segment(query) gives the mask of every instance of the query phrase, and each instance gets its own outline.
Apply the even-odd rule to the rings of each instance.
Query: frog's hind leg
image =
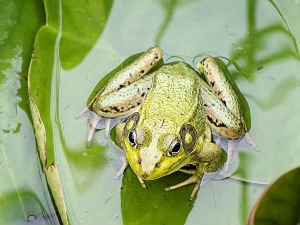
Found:
[[[87,146],[89,147],[94,133],[96,129],[105,129],[106,136],[109,136],[110,131],[112,127],[124,120],[133,113],[139,110],[140,106],[144,101],[150,89],[152,84],[153,74],[150,74],[138,81],[109,94],[96,98],[89,108],[83,110],[76,118],[84,115],[88,115],[90,123],[89,133],[88,131]]]
[[[144,100],[151,87],[153,75],[147,73],[162,59],[162,50],[157,46],[146,51],[135,60],[114,74],[114,75],[108,82],[95,96],[89,103],[87,107],[75,117],[78,118],[84,115],[88,114],[90,121],[90,127],[87,140],[87,145],[90,145],[93,135],[96,129],[106,129],[106,135],[109,136],[110,128],[114,126],[117,118],[119,122],[123,120],[138,109]]]
[[[203,65],[204,74],[206,81],[201,80],[201,91],[203,102],[204,107],[207,119],[210,126],[215,133],[221,136],[225,137],[229,139],[237,139],[244,135],[247,130],[246,124],[244,120],[242,108],[241,103],[238,96],[231,85],[231,84],[225,73],[214,58],[209,57],[204,60]]]

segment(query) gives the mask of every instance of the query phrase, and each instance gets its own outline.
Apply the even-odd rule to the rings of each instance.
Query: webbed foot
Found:
[[[223,170],[222,175],[223,177],[227,177],[231,174],[229,174],[230,170],[230,167],[233,161],[237,156],[240,150],[243,149],[249,149],[257,151],[259,151],[259,149],[255,143],[251,138],[248,132],[244,136],[236,140],[230,140],[214,135],[214,139],[216,143],[217,144],[226,151],[227,155],[227,160],[224,166],[224,170]]]
[[[117,124],[124,120],[127,116],[122,117],[118,118],[110,118],[102,117],[91,111],[87,107],[74,117],[77,119],[83,116],[87,116],[89,119],[89,127],[86,143],[87,148],[89,148],[91,144],[92,139],[97,128],[98,129],[105,129],[105,136],[108,138],[110,134],[111,129]]]

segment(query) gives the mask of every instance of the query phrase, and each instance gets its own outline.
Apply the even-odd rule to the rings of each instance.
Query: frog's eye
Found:
[[[126,119],[125,125],[123,131],[123,138],[127,138],[130,133],[130,132],[134,130],[138,122],[140,117],[138,112],[136,112],[134,113]]]
[[[181,146],[180,140],[176,139],[177,140],[174,140],[170,146],[170,149],[167,154],[169,156],[174,156],[178,154],[180,152]]]
[[[180,132],[180,136],[183,144],[183,148],[185,152],[185,153],[189,154],[190,153],[194,150],[195,147],[197,142],[197,134],[196,130],[192,125],[188,124],[184,124],[181,128]]]
[[[131,131],[128,136],[128,140],[132,147],[135,147],[136,145],[136,132],[135,131]]]

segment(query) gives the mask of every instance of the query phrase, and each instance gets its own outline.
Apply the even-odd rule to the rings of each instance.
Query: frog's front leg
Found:
[[[200,153],[195,157],[196,165],[196,169],[195,174],[186,180],[176,185],[166,188],[165,187],[165,191],[168,191],[176,189],[180,187],[195,183],[194,189],[193,190],[188,200],[192,200],[197,192],[199,190],[204,173],[205,172],[213,172],[217,171],[220,167],[221,165],[222,153],[222,149],[217,145],[208,141],[204,141],[203,147]]]
[[[150,70],[162,57],[162,53],[160,48],[156,47],[150,49],[143,53],[140,57],[130,64],[122,69],[114,75],[114,77],[109,80],[105,87],[100,90],[88,105],[77,117],[79,117],[88,111],[90,115],[90,127],[86,145],[89,146],[96,128],[105,128],[108,136],[109,128],[116,124],[111,124],[112,119],[125,117],[137,110],[144,100],[152,84],[152,76],[147,74]]]
[[[204,164],[196,164],[196,169],[195,174],[190,177],[186,180],[176,185],[169,187],[165,188],[165,191],[170,191],[187,185],[196,183],[192,192],[189,198],[190,202],[192,200],[196,192],[199,190],[203,175],[205,171],[207,165],[206,163]]]

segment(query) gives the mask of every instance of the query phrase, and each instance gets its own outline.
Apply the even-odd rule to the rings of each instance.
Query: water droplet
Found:
[[[33,222],[36,218],[37,217],[33,215],[29,215],[27,221],[29,222]]]

